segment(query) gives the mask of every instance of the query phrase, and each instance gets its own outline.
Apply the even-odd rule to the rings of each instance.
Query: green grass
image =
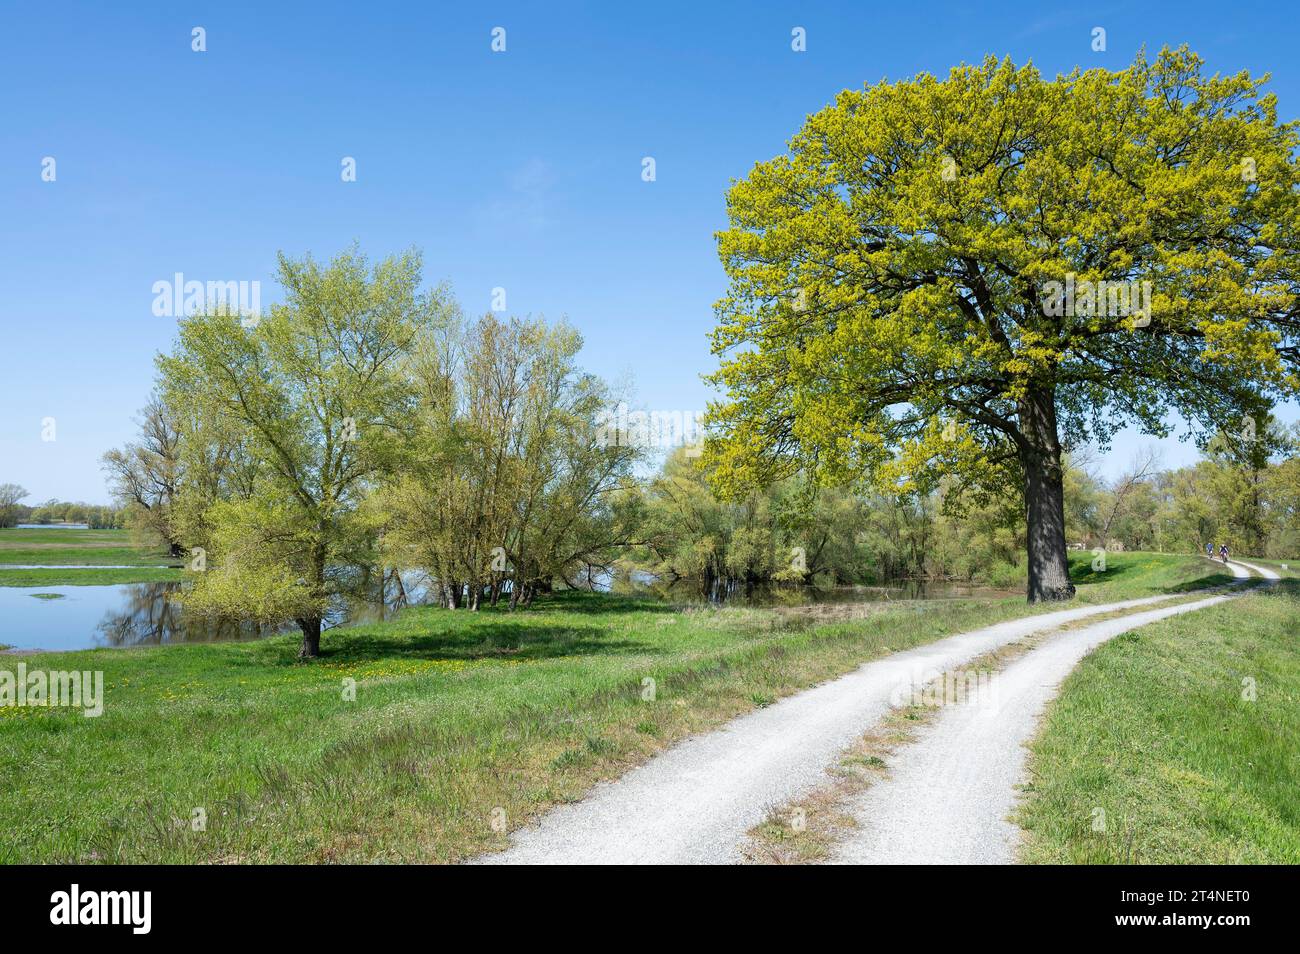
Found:
[[[129,545],[130,531],[122,529],[98,529],[92,530],[41,528],[0,528],[0,550],[10,546],[25,547],[51,544],[60,547],[68,546],[68,540],[75,540],[77,546],[88,547],[104,546],[109,547],[117,547]]]
[[[94,585],[105,585],[146,582],[179,582],[184,580],[185,572],[179,569],[141,567],[132,568],[48,569],[0,569],[0,586],[31,587],[39,586]]]
[[[1076,598],[1081,602],[1104,602],[1170,593],[1181,593],[1212,586],[1230,585],[1235,579],[1230,571],[1210,563],[1197,555],[1166,554],[1136,551],[1107,553],[1104,570],[1093,570],[1094,563],[1101,564],[1087,551],[1070,553],[1071,579],[1079,589]]]
[[[1300,863],[1300,796],[1296,792],[1300,755],[1300,585],[1285,580],[1276,587],[1256,590],[1232,602],[1154,624],[1112,640],[1090,655],[1066,681],[1031,752],[1032,787],[1018,820],[1028,832],[1022,858],[1037,863]],[[1093,830],[1098,808],[1104,812],[1104,830]],[[1248,680],[1254,680],[1255,699],[1245,698]]]
[[[178,581],[183,579],[183,571],[176,569],[160,569],[160,565],[177,563],[164,549],[138,549],[131,545],[129,532],[124,530],[91,530],[17,529],[0,529],[0,586],[98,585],[139,582]],[[9,569],[5,566],[15,564],[97,567],[101,569]]]
[[[595,781],[612,778],[672,743],[886,654],[1011,617],[1060,607],[1027,607],[1017,598],[882,604],[868,619],[815,625],[789,613],[739,608],[685,610],[628,598],[563,593],[524,613],[411,608],[392,622],[329,631],[318,662],[297,664],[293,636],[253,642],[92,651],[22,658],[28,668],[102,670],[105,682],[104,715],[93,719],[68,709],[0,708],[0,861],[197,862],[452,861],[505,844],[490,822],[500,808],[512,828],[554,805],[579,798]],[[1218,581],[1213,568],[1187,557],[1120,553],[1104,575],[1080,571],[1081,600],[1111,600]],[[206,812],[206,831],[193,832],[188,823],[197,807]],[[344,698],[347,679],[356,680],[356,701]],[[647,677],[654,680],[654,701],[643,700]],[[13,669],[20,660],[6,656],[0,666]]]
[[[161,548],[141,550],[132,546],[129,530],[61,530],[0,528],[0,564],[128,565],[150,565],[174,563]]]

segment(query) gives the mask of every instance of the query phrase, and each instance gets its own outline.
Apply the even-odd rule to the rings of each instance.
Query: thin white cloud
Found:
[[[554,190],[558,179],[553,168],[543,159],[534,156],[505,175],[502,191],[478,207],[475,214],[476,223],[480,229],[494,233],[536,234],[548,227],[555,204]]]

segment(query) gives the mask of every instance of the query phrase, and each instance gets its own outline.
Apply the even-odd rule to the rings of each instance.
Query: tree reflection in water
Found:
[[[260,625],[246,620],[202,618],[186,613],[178,598],[184,584],[172,582],[122,584],[123,600],[121,608],[107,612],[96,628],[105,646],[118,647],[256,639],[296,628],[290,620],[278,625]],[[325,616],[327,628],[350,623],[381,622],[390,619],[404,606],[422,602],[427,590],[427,582],[415,575],[391,571],[380,576],[367,574],[357,580],[349,595],[338,599]]]
[[[176,598],[183,584],[167,582],[163,583],[140,583],[124,586],[125,598],[121,608],[107,613],[97,628],[106,646],[123,647],[188,642],[208,642],[220,640],[254,639],[277,632],[281,627],[261,626],[247,621],[206,619],[187,615]]]

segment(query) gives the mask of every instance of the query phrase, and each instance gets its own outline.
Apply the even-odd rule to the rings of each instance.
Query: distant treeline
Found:
[[[21,523],[46,524],[70,523],[86,524],[92,529],[120,529],[126,527],[126,511],[124,507],[87,504],[83,502],[69,502],[52,499],[34,506],[20,502],[30,495],[26,490],[15,484],[2,484],[0,488],[0,527],[13,527]]]
[[[960,495],[950,481],[924,492],[915,490],[892,496],[865,495],[838,488],[812,488],[796,475],[739,500],[721,501],[710,489],[708,471],[680,450],[639,490],[637,538],[640,542],[623,563],[668,581],[689,581],[711,591],[719,586],[783,583],[868,584],[910,579],[1012,584],[1024,580],[1025,518],[1014,482],[992,489],[965,488]],[[1247,440],[1226,433],[1213,440],[1195,465],[1163,471],[1154,452],[1141,452],[1121,475],[1108,481],[1094,474],[1092,459],[1081,453],[1065,463],[1066,538],[1072,549],[1145,550],[1197,553],[1208,543],[1227,543],[1238,555],[1283,558],[1300,557],[1300,424],[1290,429],[1270,424],[1265,437]]]

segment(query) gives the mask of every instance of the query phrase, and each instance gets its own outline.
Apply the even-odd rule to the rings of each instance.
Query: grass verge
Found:
[[[1022,860],[1037,863],[1295,863],[1300,860],[1300,799],[1296,795],[1296,767],[1300,759],[1300,656],[1295,639],[1300,631],[1300,585],[1286,580],[1223,605],[1160,622],[1116,638],[1089,655],[1067,680],[1030,752],[1031,784],[1016,821],[1027,831]]]

